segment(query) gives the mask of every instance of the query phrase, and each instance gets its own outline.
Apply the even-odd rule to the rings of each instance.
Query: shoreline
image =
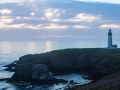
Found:
[[[97,83],[97,82],[103,78],[112,74],[120,71],[120,64],[117,62],[120,62],[120,49],[113,50],[100,48],[90,48],[86,49],[67,49],[57,50],[45,53],[39,54],[33,54],[25,55],[19,58],[19,60],[15,65],[14,63],[10,64],[10,67],[8,66],[7,70],[13,71],[15,70],[15,74],[13,75],[17,74],[18,76],[13,78],[13,77],[10,79],[15,79],[19,81],[18,77],[20,80],[24,80],[24,78],[21,78],[27,75],[28,76],[32,76],[33,71],[32,71],[35,65],[41,65],[41,62],[44,66],[45,64],[49,70],[55,75],[62,75],[66,73],[66,74],[76,72],[83,73],[89,76],[84,78],[94,80],[90,83],[79,87],[83,87],[85,88],[89,85]],[[37,69],[40,70],[44,70],[44,67],[43,69],[39,68]],[[30,79],[32,78],[28,77],[27,76],[28,80],[32,80]],[[14,70],[13,70],[13,66],[15,67]],[[71,82],[74,84],[74,83],[72,80]],[[78,87],[80,86],[75,86]]]
[[[38,83],[35,84],[35,83],[27,82],[27,81],[26,82],[25,81],[24,82],[23,81],[20,81],[20,82],[7,82],[8,84],[15,85],[15,86],[24,87],[24,88],[33,88],[33,87],[36,87],[36,86],[39,87],[39,85],[41,86],[44,86],[46,85],[51,87],[48,88],[53,87],[54,85],[56,85],[57,88],[59,86],[58,90],[59,89],[62,88],[64,86],[64,88],[67,88],[68,90],[71,89],[72,87],[76,86],[77,83],[75,83],[76,81],[73,80],[74,79],[68,78],[71,79],[68,84],[68,82],[67,83],[64,83],[62,84],[62,83],[58,83],[58,84],[56,83],[55,84],[47,84],[46,82],[45,84],[38,84]],[[72,73],[71,74],[64,74],[63,76],[69,77],[65,75],[72,75],[73,78],[75,77],[76,78],[76,76],[72,75]],[[7,78],[6,79],[4,78],[4,79],[0,79],[0,83],[1,81],[6,81],[6,80],[9,80],[10,78]],[[88,80],[89,81],[88,79],[85,79],[82,77],[82,75],[73,73],[73,74],[75,74],[75,75],[80,75],[80,77],[79,78],[82,77],[84,80]],[[61,77],[61,76],[55,76],[55,79],[56,77]],[[73,80],[74,81],[74,83],[70,83]],[[62,78],[63,80],[66,80],[66,79]],[[78,85],[82,85],[78,83]],[[83,82],[86,83],[86,81]],[[68,89],[68,88],[70,88]],[[82,83],[82,82],[81,82]],[[89,82],[88,82],[89,83]],[[58,85],[58,86],[57,86]],[[60,86],[59,85],[60,85]]]

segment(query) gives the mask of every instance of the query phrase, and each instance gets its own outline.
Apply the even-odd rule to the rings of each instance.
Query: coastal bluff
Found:
[[[76,71],[91,70],[93,69],[100,72],[101,70],[102,72],[114,70],[120,69],[114,64],[119,64],[120,54],[120,49],[113,50],[104,48],[86,48],[84,49],[65,49],[57,50],[45,53],[39,54],[35,54],[33,55],[31,54],[20,57],[16,67],[16,71],[19,68],[23,68],[25,66],[20,67],[20,66],[18,67],[18,65],[30,64],[30,63],[34,65],[39,64],[44,64],[48,66],[50,70],[50,71],[55,72],[72,71]],[[30,69],[29,67],[28,70]]]
[[[49,68],[49,71],[53,73],[53,76],[55,73],[70,72],[83,72],[92,71],[89,74],[89,76],[93,78],[97,78],[97,79],[110,74],[113,73],[118,72],[120,69],[120,49],[115,49],[99,48],[85,48],[81,49],[76,48],[72,49],[67,49],[55,50],[50,52],[38,54],[31,54],[20,57],[18,62],[17,63],[15,68],[15,72],[11,79],[11,80],[13,79],[14,80],[18,78],[22,78],[20,80],[24,80],[24,77],[27,76],[29,77],[27,77],[29,80],[32,74],[33,66],[40,64],[45,65]],[[22,77],[21,76],[22,74]]]

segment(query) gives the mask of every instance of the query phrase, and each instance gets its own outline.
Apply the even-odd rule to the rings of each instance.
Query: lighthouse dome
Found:
[[[108,34],[110,37],[112,34],[112,32],[110,28]]]

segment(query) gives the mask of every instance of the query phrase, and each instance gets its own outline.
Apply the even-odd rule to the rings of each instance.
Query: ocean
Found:
[[[9,64],[14,61],[19,60],[19,56],[20,57],[27,54],[36,54],[36,53],[38,54],[47,52],[60,49],[73,48],[84,48],[89,45],[90,47],[87,48],[93,48],[95,44],[87,42],[86,44],[86,42],[72,41],[0,41],[0,79],[3,78],[10,78],[14,73],[15,72],[10,72],[3,70],[6,68],[2,66],[4,66],[8,64]],[[0,90],[59,90],[57,89],[62,90],[64,90],[68,85],[69,84],[58,83],[60,84],[48,85],[39,86],[35,85],[30,85],[25,87],[13,85],[14,84],[5,83],[5,81],[0,81]],[[75,73],[71,73],[73,74],[68,74],[61,76],[55,76],[55,78],[59,78],[63,79],[68,80],[68,81],[73,80],[79,84],[80,85],[85,84],[91,82],[91,80],[83,79],[82,75]]]

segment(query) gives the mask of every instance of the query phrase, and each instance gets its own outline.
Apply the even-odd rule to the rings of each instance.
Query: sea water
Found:
[[[19,56],[20,57],[27,54],[36,54],[36,53],[38,54],[48,52],[54,50],[70,48],[84,48],[86,47],[86,43],[81,42],[77,41],[58,41],[60,42],[56,41],[0,41],[0,79],[5,78],[10,78],[14,73],[15,72],[10,72],[3,70],[6,68],[2,66],[4,66],[8,64],[9,64],[14,61],[19,60]],[[4,83],[7,81],[0,81],[0,90],[4,89],[5,90],[55,90],[59,89],[60,90],[64,90],[67,86],[68,88],[68,83],[66,84],[62,83],[51,85],[44,85],[40,86],[36,85],[30,85],[23,87],[19,85],[17,86],[11,83],[12,84],[8,83]],[[74,74],[68,74],[60,76],[55,76],[55,78],[67,80],[69,81],[72,80],[78,84],[81,85],[91,82],[91,80],[87,80],[82,78],[80,74],[72,73]],[[94,46],[91,42],[89,45],[91,44],[91,47],[95,47]]]

